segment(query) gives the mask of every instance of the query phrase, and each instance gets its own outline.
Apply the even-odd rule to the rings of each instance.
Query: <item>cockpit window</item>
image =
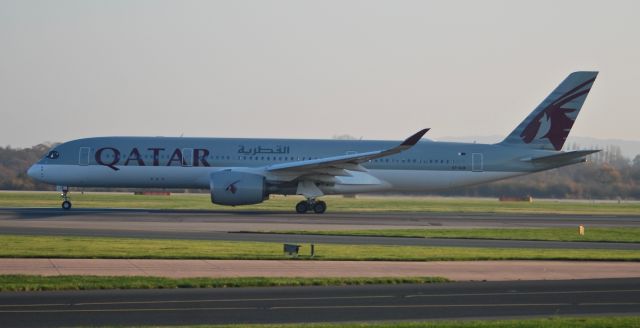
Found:
[[[51,159],[55,159],[59,158],[60,155],[59,152],[55,151],[50,151],[46,156],[46,158]]]

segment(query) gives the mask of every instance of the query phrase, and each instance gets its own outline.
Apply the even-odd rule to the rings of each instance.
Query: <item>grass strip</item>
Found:
[[[190,327],[197,327],[236,328],[240,327],[247,328],[289,328],[293,327],[314,328],[429,328],[537,328],[541,327],[548,328],[599,328],[603,327],[614,328],[640,327],[640,316],[599,316],[597,317],[556,317],[532,319],[510,320],[492,320],[446,321],[406,322],[357,323],[329,323],[307,324],[250,324],[187,326]]]
[[[127,259],[243,259],[280,260],[289,258],[283,254],[282,243],[184,240],[85,237],[0,235],[0,258],[94,258]],[[640,261],[640,251],[634,250],[584,249],[538,249],[492,248],[436,247],[408,246],[360,245],[315,244],[316,257],[309,257],[310,246],[302,245],[298,260],[356,260],[379,261],[437,261],[460,260],[587,260]]]
[[[491,229],[487,228],[467,229],[400,229],[366,230],[310,231],[274,231],[269,233],[312,235],[368,236],[381,237],[402,237],[425,238],[446,238],[469,239],[514,240],[549,241],[595,242],[640,243],[640,228],[630,227],[610,228],[586,227],[584,236],[578,235],[578,226],[574,228],[507,228]]]
[[[227,278],[171,278],[140,276],[49,276],[27,275],[0,275],[0,292],[15,291],[38,291],[71,290],[125,289],[164,289],[187,288],[219,288],[297,286],[335,286],[358,285],[391,284],[421,284],[450,282],[444,277],[401,277],[347,278],[309,278],[249,277]]]
[[[602,202],[541,200],[532,202],[501,202],[495,199],[412,197],[392,197],[370,196],[354,198],[346,198],[338,196],[327,196],[322,199],[328,201],[330,212],[411,212],[472,213],[535,214],[557,214],[608,215],[637,215],[640,211],[640,202]],[[88,193],[71,192],[74,208],[133,208],[156,209],[188,209],[238,211],[254,210],[259,211],[281,211],[292,212],[295,205],[302,198],[277,196],[261,204],[235,207],[222,206],[211,204],[209,194],[173,194],[169,196],[142,196],[123,193]],[[57,192],[1,192],[0,197],[0,207],[50,207],[59,208],[60,198]]]

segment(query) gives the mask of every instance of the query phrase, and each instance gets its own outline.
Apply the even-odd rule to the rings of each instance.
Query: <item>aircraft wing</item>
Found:
[[[267,171],[271,173],[297,173],[300,175],[307,173],[321,173],[336,176],[350,175],[343,170],[366,172],[367,170],[363,167],[360,164],[371,160],[396,154],[408,149],[415,145],[424,135],[430,129],[423,129],[409,137],[397,146],[389,149],[328,157],[317,159],[285,163],[276,164],[266,167]]]

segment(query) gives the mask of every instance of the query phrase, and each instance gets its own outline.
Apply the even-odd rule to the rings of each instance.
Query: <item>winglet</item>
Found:
[[[430,129],[431,128],[428,128],[421,130],[403,141],[401,145],[402,146],[414,146]]]

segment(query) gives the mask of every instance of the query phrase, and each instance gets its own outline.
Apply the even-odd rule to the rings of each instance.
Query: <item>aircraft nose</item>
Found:
[[[37,179],[38,175],[38,171],[37,164],[35,165],[33,165],[28,169],[27,174],[32,178]]]

